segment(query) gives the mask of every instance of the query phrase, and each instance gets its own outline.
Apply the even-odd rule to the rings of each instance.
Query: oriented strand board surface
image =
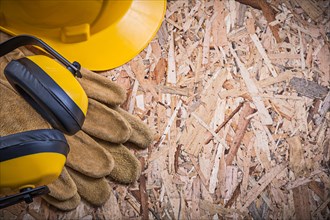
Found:
[[[143,163],[143,175],[137,183],[127,186],[108,181],[113,190],[113,197],[101,208],[93,208],[83,202],[75,211],[66,213],[55,210],[39,199],[30,205],[20,204],[0,211],[0,219],[195,219],[330,219],[330,213],[330,139],[330,118],[329,71],[330,63],[329,42],[330,22],[329,7],[329,1],[294,1],[280,0],[262,1],[261,6],[252,1],[214,0],[202,1],[201,0],[168,1],[166,17],[155,39],[133,60],[123,66],[100,74],[124,86],[129,94],[125,108],[139,117],[155,131],[155,143],[144,151],[134,151]]]

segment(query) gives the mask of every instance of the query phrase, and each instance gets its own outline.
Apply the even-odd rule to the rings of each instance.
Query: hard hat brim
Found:
[[[120,66],[129,61],[142,51],[155,36],[162,23],[166,8],[166,0],[154,0],[150,1],[140,0],[133,0],[131,5],[127,12],[119,20],[100,31],[91,35],[88,40],[77,43],[63,43],[56,37],[52,37],[31,27],[22,30],[16,27],[5,24],[0,26],[0,30],[12,35],[25,34],[30,34],[40,38],[56,50],[70,61],[77,61],[86,68],[97,71],[107,70]]]

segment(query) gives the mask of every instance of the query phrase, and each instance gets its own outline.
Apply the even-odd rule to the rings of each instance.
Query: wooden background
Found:
[[[299,0],[244,1],[225,0],[193,1],[168,1],[166,17],[155,39],[133,60],[118,68],[100,73],[125,87],[129,95],[124,108],[137,115],[155,131],[155,143],[146,150],[134,152],[143,164],[143,174],[138,182],[129,186],[119,185],[109,181],[113,191],[110,200],[101,208],[94,208],[82,202],[76,210],[69,212],[59,212],[40,199],[29,205],[21,204],[0,211],[0,219],[203,219],[330,219],[329,177],[330,157],[329,139],[330,135],[329,121],[330,117],[329,68],[330,64],[329,45],[330,30],[329,1]]]

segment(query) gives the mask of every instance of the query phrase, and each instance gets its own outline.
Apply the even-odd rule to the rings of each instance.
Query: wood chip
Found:
[[[214,132],[216,133],[220,133],[219,132],[234,116],[243,106],[243,103],[240,103],[238,107],[226,118],[224,122],[223,122],[218,126]],[[212,140],[214,135],[210,134],[208,138],[206,139],[205,144],[207,144]]]
[[[208,64],[209,60],[209,50],[210,46],[211,30],[211,22],[212,21],[208,20],[206,22],[205,37],[204,35],[203,46],[203,51],[202,64]]]
[[[248,193],[246,197],[246,201],[245,201],[243,206],[241,210],[242,211],[246,210],[247,208],[260,194],[271,182],[277,175],[285,169],[286,165],[287,164],[280,164],[273,168],[261,178],[258,182]]]
[[[296,136],[286,139],[290,147],[290,163],[289,165],[292,170],[296,176],[297,177],[299,177],[305,174],[306,170],[306,166],[304,158],[304,150],[299,137],[297,136]]]
[[[315,21],[317,21],[320,16],[322,15],[323,11],[323,9],[319,6],[318,1],[312,0],[299,0],[301,1],[297,1],[297,2],[308,15]]]
[[[176,70],[175,57],[174,44],[174,40],[173,31],[170,36],[169,43],[168,61],[167,72],[167,83],[172,84],[176,84],[177,80]]]
[[[225,10],[225,5],[223,1],[218,1],[218,0],[214,2],[214,13],[216,16],[214,19],[213,23],[212,21],[212,28],[213,44],[216,46],[220,47],[225,46],[228,44],[226,28],[225,15],[226,17]]]
[[[236,53],[232,47],[230,47],[230,50],[236,61],[241,70],[241,74],[244,80],[248,90],[252,97],[252,99],[258,110],[259,115],[261,120],[264,125],[268,125],[273,123],[273,121],[271,117],[266,109],[264,104],[260,97],[258,94],[259,92],[257,87],[253,81],[250,77],[250,75],[248,71],[242,62],[241,62]]]
[[[309,202],[309,191],[307,186],[300,186],[298,187],[293,189],[293,193],[294,205],[296,216],[297,219],[311,219],[310,207]]]
[[[200,204],[200,208],[207,211],[212,215],[217,214],[221,214],[219,215],[225,216],[232,215],[234,213],[240,214],[241,216],[245,216],[245,214],[244,213],[239,211],[239,210],[225,208],[220,205],[216,205],[204,200],[201,200],[199,206]]]
[[[154,70],[155,79],[157,84],[160,84],[163,79],[164,79],[166,71],[166,60],[164,58],[160,58]]]
[[[235,156],[236,156],[237,152],[242,140],[245,133],[248,125],[250,121],[250,119],[246,119],[247,116],[252,114],[254,111],[254,109],[250,107],[250,104],[248,103],[244,103],[242,108],[242,112],[240,115],[239,121],[240,125],[237,130],[235,134],[235,138],[232,143],[233,143],[230,147],[230,149],[228,154],[226,157],[226,164],[228,165],[232,164],[233,161]]]
[[[145,175],[142,174],[139,179],[140,185],[139,184],[140,196],[140,200],[141,206],[140,211],[143,220],[148,220],[149,218],[149,217],[148,198],[146,186],[146,179]],[[140,159],[141,167],[143,167],[145,166],[145,162],[144,158],[142,158]]]
[[[317,83],[316,82],[304,79],[303,78],[293,77],[290,81],[290,86],[295,89],[298,93],[299,94],[313,99],[316,98],[322,99],[326,96],[328,92],[328,88],[324,86],[322,86]]]

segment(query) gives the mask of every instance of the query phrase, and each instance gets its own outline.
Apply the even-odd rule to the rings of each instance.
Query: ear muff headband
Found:
[[[57,153],[67,156],[69,152],[69,145],[68,145],[64,135],[60,131],[52,129],[42,129],[36,130],[23,132],[10,135],[4,137],[0,137],[0,162],[21,157],[28,155],[40,153],[49,152]]]
[[[28,58],[21,58],[21,59],[9,62],[4,71],[6,77],[9,82],[31,106],[43,116],[54,128],[58,129],[67,134],[71,135],[80,130],[85,119],[85,114],[78,106],[56,82],[41,68]],[[87,107],[87,100],[85,104]]]
[[[0,57],[22,46],[31,45],[38,46],[42,48],[62,63],[73,75],[78,77],[81,78],[82,76],[80,72],[80,65],[78,62],[74,61],[72,64],[48,45],[40,39],[37,38],[33,36],[27,35],[20,35],[9,39],[6,41],[0,44]]]

